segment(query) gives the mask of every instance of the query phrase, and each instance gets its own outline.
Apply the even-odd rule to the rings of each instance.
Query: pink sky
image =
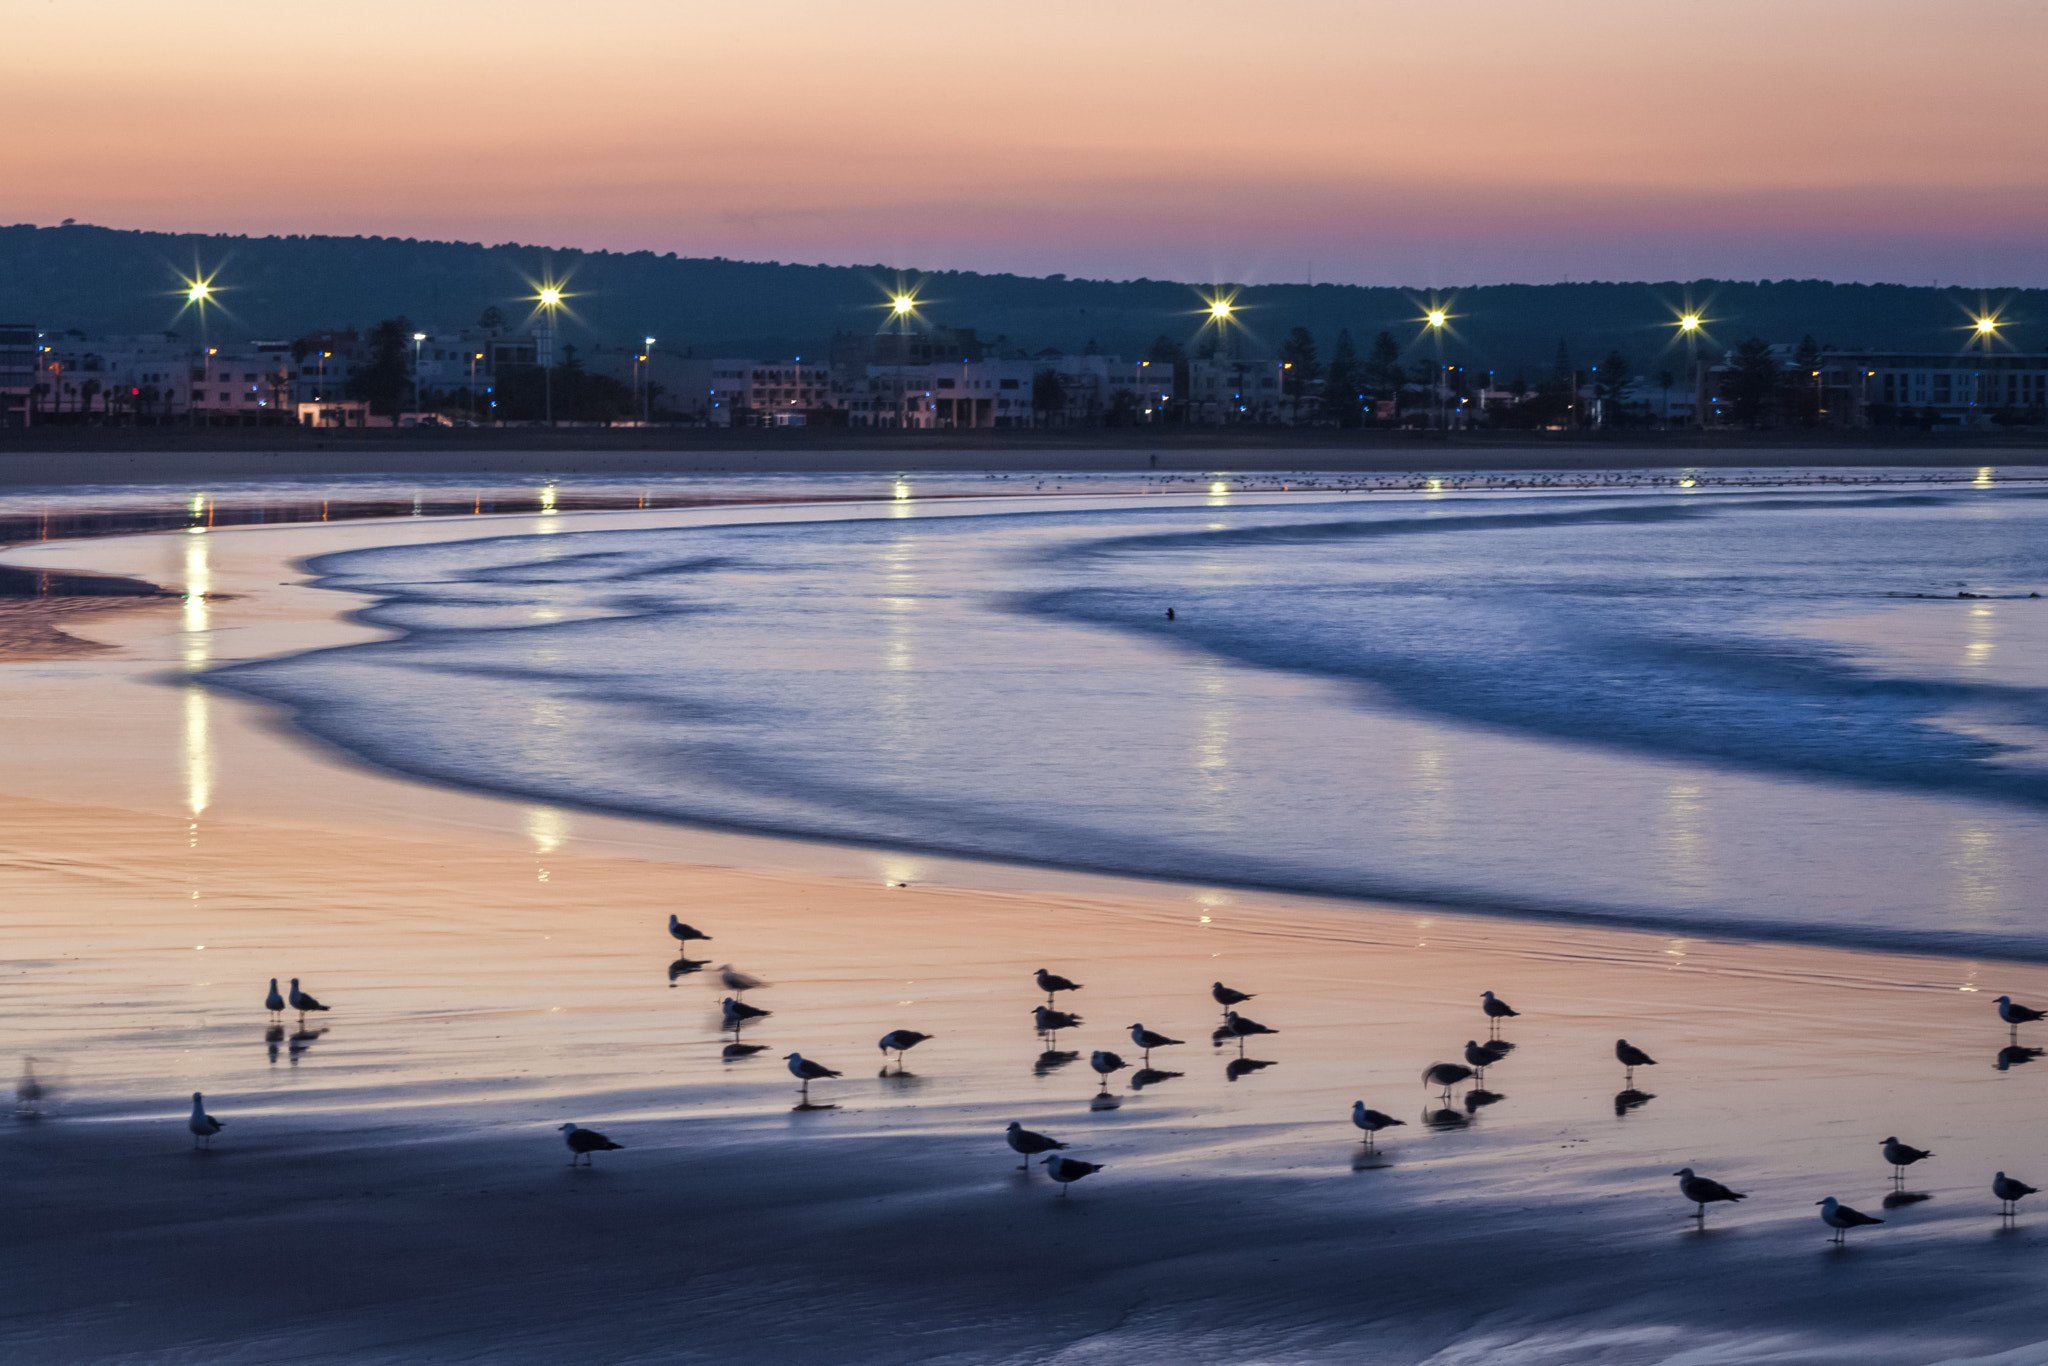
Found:
[[[0,140],[0,220],[204,231],[371,233],[773,259],[1100,276],[1440,285],[1508,280],[1792,276],[2048,286],[2048,6],[1992,0],[1957,7],[1884,0],[1448,0],[1437,4],[1024,2],[687,4],[359,0],[314,8],[225,0],[195,10],[133,0],[39,0],[10,7],[0,73],[13,132]]]

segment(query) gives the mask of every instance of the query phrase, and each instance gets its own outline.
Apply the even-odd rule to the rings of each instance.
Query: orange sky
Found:
[[[792,260],[1204,279],[1318,279],[1433,285],[1518,279],[1791,276],[2048,285],[2048,5],[2001,0],[1949,6],[1884,0],[1451,0],[1386,4],[960,0],[950,5],[784,0],[763,5],[360,0],[314,8],[225,0],[196,9],[133,0],[13,0],[0,67],[12,134],[0,138],[0,220],[214,231],[377,233]]]

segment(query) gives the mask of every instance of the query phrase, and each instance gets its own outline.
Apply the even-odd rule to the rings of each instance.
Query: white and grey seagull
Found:
[[[1439,1087],[1446,1100],[1452,1087],[1474,1076],[1472,1069],[1459,1064],[1439,1062],[1423,1070],[1421,1078],[1425,1085]]]
[[[1364,1144],[1369,1150],[1375,1146],[1375,1135],[1383,1129],[1394,1126],[1403,1126],[1405,1122],[1376,1110],[1367,1108],[1362,1100],[1354,1102],[1351,1118],[1352,1123],[1364,1133]]]
[[[1747,1198],[1747,1194],[1735,1192],[1718,1182],[1696,1175],[1692,1168],[1686,1167],[1675,1173],[1684,1197],[1697,1205],[1696,1218],[1703,1228],[1705,1209],[1708,1203],[1740,1201]]]
[[[308,993],[301,991],[298,978],[292,978],[290,982],[290,990],[287,997],[290,1008],[298,1011],[302,1026],[307,1012],[326,1012],[331,1008],[321,1003]]]
[[[1219,981],[1212,983],[1212,998],[1227,1011],[1232,1007],[1254,998],[1256,994],[1244,992],[1230,988]]]
[[[559,1126],[559,1131],[563,1133],[566,1145],[572,1153],[570,1166],[577,1166],[579,1158],[584,1166],[592,1165],[591,1154],[597,1151],[623,1150],[624,1146],[616,1143],[597,1131],[582,1128],[572,1122]]]
[[[1090,1057],[1090,1067],[1098,1074],[1103,1089],[1107,1091],[1108,1077],[1116,1071],[1129,1066],[1117,1053],[1105,1050],[1094,1050]]]
[[[672,913],[669,918],[668,934],[681,945],[686,945],[692,941],[709,941],[712,937],[681,921]]]
[[[1007,1143],[1015,1152],[1026,1157],[1028,1161],[1017,1169],[1028,1172],[1030,1164],[1028,1159],[1039,1154],[1065,1149],[1068,1145],[1041,1133],[1024,1129],[1019,1121],[1011,1121],[1006,1132]]]
[[[719,966],[720,979],[725,987],[736,994],[742,994],[748,990],[760,988],[767,985],[764,981],[746,973],[736,970],[728,963]]]
[[[1146,1029],[1141,1023],[1134,1023],[1130,1028],[1130,1036],[1134,1044],[1143,1050],[1145,1061],[1149,1066],[1149,1052],[1157,1047],[1180,1045],[1185,1041],[1168,1037]]]
[[[1830,1196],[1816,1203],[1821,1207],[1821,1216],[1828,1227],[1835,1230],[1832,1242],[1838,1245],[1844,1245],[1846,1230],[1854,1227],[1883,1224],[1885,1220],[1866,1215],[1854,1209],[1839,1203],[1835,1197]]]
[[[931,1035],[908,1029],[896,1029],[883,1036],[878,1043],[884,1054],[895,1051],[900,1069],[905,1051],[931,1038]]]
[[[278,979],[273,978],[269,980],[269,988],[265,1000],[265,1006],[273,1020],[280,1016],[286,1008],[286,1002],[278,987]]]
[[[2040,1021],[2048,1017],[2048,1012],[2032,1008],[2013,1002],[2009,996],[1999,996],[1996,1000],[2000,1017],[2012,1027],[2012,1034],[2015,1039],[2018,1025]]]
[[[1045,1166],[1052,1179],[1060,1184],[1062,1197],[1067,1196],[1067,1189],[1072,1183],[1103,1169],[1102,1164],[1096,1164],[1065,1157],[1056,1152],[1044,1158],[1041,1165]]]
[[[2009,1177],[2002,1171],[1995,1173],[1992,1189],[1994,1194],[2000,1201],[2002,1218],[2016,1217],[2018,1201],[2027,1195],[2038,1192],[2036,1188]]]
[[[208,1114],[204,1108],[202,1093],[194,1092],[192,1096],[192,1108],[187,1127],[194,1136],[194,1147],[200,1147],[203,1139],[204,1146],[210,1149],[210,1139],[224,1127],[224,1121]]]
[[[1504,1001],[1497,998],[1494,992],[1489,990],[1482,993],[1482,1009],[1496,1031],[1502,1019],[1518,1017],[1519,1013]]]
[[[749,1005],[732,997],[726,997],[720,1002],[725,1027],[732,1030],[737,1038],[738,1033],[744,1024],[769,1016],[773,1011]]]
[[[843,1076],[841,1072],[827,1067],[820,1063],[805,1058],[799,1053],[793,1053],[784,1058],[792,1075],[800,1079],[804,1103],[808,1104],[808,1086],[810,1081]]]
[[[1052,1005],[1055,993],[1076,991],[1082,989],[1082,984],[1050,972],[1043,968],[1036,970],[1035,978],[1038,988],[1046,993],[1048,1006]]]
[[[1907,1167],[1933,1155],[1931,1151],[1918,1149],[1902,1143],[1894,1136],[1889,1136],[1881,1141],[1883,1156],[1894,1168],[1894,1179],[1902,1181]]]

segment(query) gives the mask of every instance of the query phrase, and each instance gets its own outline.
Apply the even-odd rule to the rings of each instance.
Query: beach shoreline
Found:
[[[332,547],[457,534],[452,524],[407,522],[143,537],[37,548],[37,564],[129,574],[213,597],[75,621],[95,651],[0,669],[0,690],[38,725],[1,781],[12,1048],[40,1060],[47,1095],[6,1129],[17,1187],[0,1342],[23,1360],[531,1360],[920,1361],[1349,1361],[1371,1339],[1377,1361],[1737,1360],[1915,1362],[2034,1350],[2048,1297],[2036,1273],[2048,1233],[2000,1233],[1987,1185],[1994,1165],[2038,1172],[2048,1103],[2034,1069],[2007,1061],[1991,995],[2048,996],[2042,967],[1576,927],[995,867],[698,833],[415,785],[306,745],[269,710],[191,681],[217,663],[370,638],[345,596],[307,586],[300,564]],[[1490,986],[1523,1008],[1493,1102],[1430,1106],[1415,1074],[1486,1030],[1475,997]],[[1894,1131],[1939,1152],[1912,1184],[1933,1194],[1834,1255],[1810,1203],[1827,1193],[1875,1210],[1887,1188],[1874,1140]],[[1087,1050],[1121,1048],[1131,1019],[1189,1040],[1153,1062],[1186,1074],[1100,1104]],[[1062,1135],[1107,1170],[1060,1199],[1001,1144],[1008,1119]],[[764,977],[761,1057],[726,1061],[713,966],[727,959]],[[1071,1057],[1048,1066],[1028,1019],[1039,965],[1081,979]],[[299,972],[334,1009],[310,1039],[265,1037],[262,979]],[[1244,1009],[1280,1029],[1233,1072],[1206,989],[1217,975],[1260,994]],[[1668,1173],[1685,1164],[1753,1193],[1695,1235]],[[784,1045],[843,1069],[816,1097],[841,1109],[794,1113]],[[628,1145],[573,1174],[553,1126],[574,1119]],[[1345,1115],[1355,1097],[1405,1118],[1370,1161]],[[230,1123],[211,1154],[193,1154],[181,1120],[188,1090]],[[698,968],[671,973],[670,912],[716,935]],[[1634,1101],[1610,1052],[1620,1033],[1661,1058]],[[873,1040],[895,1026],[934,1034],[892,1080]]]

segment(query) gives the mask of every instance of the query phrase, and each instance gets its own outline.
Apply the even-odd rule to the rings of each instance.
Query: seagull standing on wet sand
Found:
[[[1090,1056],[1090,1067],[1098,1074],[1103,1089],[1107,1091],[1108,1077],[1116,1071],[1129,1066],[1118,1054],[1105,1050],[1095,1050]]]
[[[1044,1153],[1064,1149],[1069,1145],[1041,1133],[1023,1129],[1019,1121],[1011,1121],[1006,1132],[1007,1142],[1011,1149],[1027,1158],[1027,1162],[1017,1169],[1028,1173],[1030,1167],[1029,1158]]]
[[[2000,1017],[2011,1026],[2012,1037],[2016,1040],[2017,1027],[2021,1024],[2040,1021],[2048,1017],[2048,1012],[2024,1006],[2013,1002],[2009,996],[1999,996],[1996,1000]]]
[[[266,1008],[273,1020],[277,1019],[283,1012],[287,1003],[278,988],[278,979],[272,977],[269,981],[269,987],[265,1002]]]
[[[1055,1153],[1044,1158],[1041,1165],[1045,1166],[1049,1175],[1061,1185],[1061,1197],[1067,1196],[1067,1188],[1074,1182],[1103,1169],[1102,1164],[1095,1164],[1061,1156]]]
[[[1362,1100],[1354,1102],[1351,1118],[1352,1123],[1364,1133],[1364,1143],[1368,1151],[1374,1147],[1376,1133],[1388,1127],[1405,1125],[1404,1121],[1366,1107]]]
[[[1241,1053],[1246,1038],[1256,1035],[1276,1034],[1278,1031],[1241,1015],[1234,1011],[1226,1011],[1224,1029],[1239,1041]]]
[[[2017,1215],[2017,1202],[2028,1194],[2036,1193],[2037,1189],[2020,1181],[2008,1177],[2002,1170],[1995,1174],[1992,1186],[1993,1193],[2001,1202],[2001,1217],[2012,1218]]]
[[[1618,1039],[1615,1048],[1615,1055],[1625,1068],[1625,1088],[1633,1088],[1633,1072],[1637,1066],[1656,1065],[1656,1060],[1624,1039]]]
[[[1443,1095],[1447,1099],[1453,1086],[1476,1075],[1472,1069],[1458,1064],[1448,1063],[1437,1063],[1425,1069],[1421,1078],[1424,1084],[1440,1087]]]
[[[306,1014],[310,1012],[325,1012],[331,1008],[316,1000],[313,996],[300,990],[299,979],[290,979],[290,990],[287,998],[291,1009],[296,1010],[299,1014],[301,1026],[303,1025]]]
[[[1041,968],[1037,970],[1035,978],[1038,988],[1047,994],[1047,1005],[1051,1007],[1056,993],[1064,991],[1070,992],[1082,989],[1082,985]]]
[[[736,1038],[742,1026],[754,1020],[767,1017],[774,1012],[765,1009],[751,1006],[732,997],[722,999],[721,1006],[725,1027],[733,1031]]]
[[[735,969],[728,963],[719,967],[721,981],[726,988],[737,995],[749,990],[763,987],[767,984],[762,980]]]
[[[1506,1052],[1490,1045],[1482,1045],[1472,1040],[1468,1040],[1464,1048],[1464,1056],[1467,1064],[1473,1067],[1476,1075],[1483,1085],[1485,1069],[1506,1057]]]
[[[1886,1137],[1881,1143],[1884,1159],[1894,1167],[1894,1181],[1904,1181],[1906,1167],[1933,1155],[1932,1151],[1918,1149],[1902,1143],[1895,1137]]]
[[[1519,1013],[1504,1001],[1497,998],[1494,992],[1489,990],[1482,993],[1482,1008],[1493,1028],[1496,1032],[1502,1019],[1518,1017]]]
[[[1836,1231],[1831,1241],[1837,1245],[1845,1245],[1845,1231],[1853,1227],[1883,1224],[1884,1220],[1866,1215],[1854,1209],[1839,1203],[1835,1197],[1830,1196],[1817,1203],[1821,1208],[1821,1217],[1828,1226]]]
[[[597,1151],[622,1150],[624,1146],[616,1143],[597,1131],[581,1128],[573,1122],[558,1126],[572,1155],[570,1166],[576,1166],[580,1157],[583,1165],[592,1166],[591,1154]]]
[[[879,1042],[879,1048],[886,1054],[895,1051],[900,1069],[905,1051],[933,1037],[913,1030],[897,1029],[883,1036]]]
[[[801,1080],[804,1102],[808,1104],[808,1085],[811,1080],[841,1077],[842,1073],[811,1060],[806,1059],[799,1053],[791,1053],[784,1058],[792,1075]]]
[[[1143,1050],[1145,1064],[1149,1067],[1149,1054],[1152,1048],[1184,1044],[1182,1040],[1167,1037],[1149,1030],[1140,1023],[1134,1023],[1130,1028],[1130,1035],[1134,1044]]]
[[[1219,981],[1212,984],[1212,998],[1228,1012],[1231,1007],[1255,998],[1256,994],[1239,991],[1228,987]]]
[[[203,1107],[202,1093],[194,1092],[192,1096],[192,1108],[187,1127],[194,1136],[194,1146],[198,1147],[204,1139],[204,1146],[210,1150],[210,1138],[224,1127],[224,1122],[208,1114]]]
[[[1673,1174],[1679,1179],[1680,1189],[1686,1199],[1697,1204],[1696,1217],[1703,1228],[1705,1207],[1708,1203],[1740,1201],[1747,1198],[1746,1194],[1734,1192],[1729,1188],[1708,1178],[1697,1176],[1692,1168],[1686,1167]]]
[[[672,913],[669,918],[668,934],[681,945],[686,945],[691,941],[709,941],[712,937],[681,921]]]

